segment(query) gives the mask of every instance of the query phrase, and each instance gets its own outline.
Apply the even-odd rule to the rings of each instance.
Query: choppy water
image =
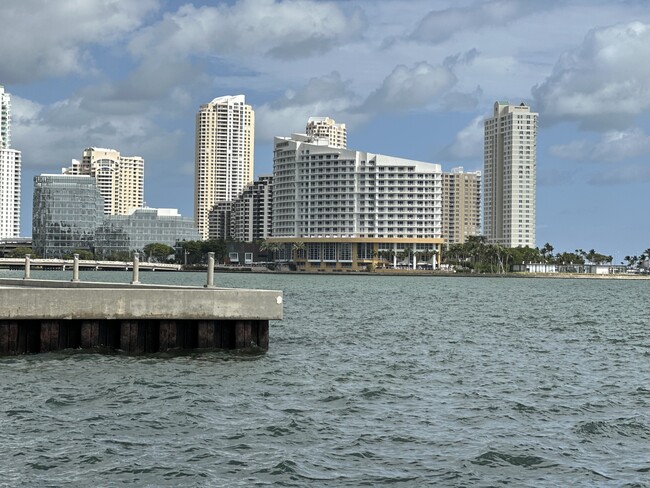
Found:
[[[0,486],[228,486],[629,486],[650,486],[650,350],[648,301],[650,282],[640,281],[344,276],[239,275],[217,275],[218,284],[285,290],[285,321],[271,323],[270,351],[264,355],[213,353],[140,357],[106,356],[72,352],[0,359]],[[141,280],[203,284],[204,274],[141,273]],[[129,280],[128,273],[82,273],[82,279]]]

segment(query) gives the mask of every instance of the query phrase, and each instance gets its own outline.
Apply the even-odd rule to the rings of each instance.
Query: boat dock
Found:
[[[85,349],[99,352],[120,351],[127,354],[155,353],[178,349],[256,349],[266,351],[269,346],[269,320],[281,320],[283,314],[282,291],[220,288],[214,286],[214,272],[208,269],[207,284],[202,287],[147,285],[139,283],[137,260],[133,269],[133,280],[130,284],[85,282],[79,280],[78,267],[74,267],[72,281],[33,280],[29,276],[29,262],[24,279],[0,279],[0,356],[39,353],[69,349]]]

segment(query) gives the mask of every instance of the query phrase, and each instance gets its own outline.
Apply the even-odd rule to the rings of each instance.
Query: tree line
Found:
[[[217,262],[224,261],[228,254],[226,240],[197,240],[178,242],[174,247],[161,243],[152,243],[145,245],[143,249],[135,251],[118,251],[100,255],[88,249],[76,249],[63,254],[62,259],[73,259],[74,254],[78,254],[81,260],[132,261],[135,252],[139,253],[141,261],[147,261],[161,263],[172,263],[194,265],[207,263],[207,254],[214,251]],[[16,258],[24,258],[28,253],[33,258],[41,258],[30,247],[18,247],[7,253],[7,257]]]
[[[587,251],[580,249],[570,252],[563,251],[554,253],[554,247],[549,243],[544,244],[541,248],[519,247],[512,248],[503,246],[499,244],[487,244],[484,236],[471,236],[465,244],[450,244],[443,254],[443,263],[455,266],[460,269],[473,270],[477,272],[504,273],[511,269],[512,265],[530,263],[542,263],[560,265],[580,265],[589,264],[604,265],[613,263],[613,256],[600,253],[593,249]],[[639,256],[626,256],[625,259],[631,267],[650,258],[650,247]]]

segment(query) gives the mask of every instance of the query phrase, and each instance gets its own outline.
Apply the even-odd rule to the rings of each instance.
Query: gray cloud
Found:
[[[526,16],[543,9],[548,9],[555,2],[524,2],[517,0],[498,0],[465,7],[451,8],[431,11],[423,18],[409,37],[412,40],[427,43],[436,44],[444,42],[453,36],[470,29],[479,29],[497,25],[504,25],[520,17]]]
[[[37,0],[0,1],[0,17],[2,21],[0,32],[0,44],[2,51],[2,61],[0,65],[0,80],[8,84],[31,82],[51,76],[64,76],[71,73],[88,74],[94,72],[94,60],[87,49],[94,45],[108,45],[118,42],[126,34],[132,32],[140,26],[145,16],[157,8],[157,0],[139,0],[135,2],[120,2],[108,0],[58,0],[54,2],[45,2]]]
[[[295,59],[320,54],[359,37],[366,22],[358,11],[351,13],[344,12],[337,4],[305,0],[241,0],[232,5],[224,5],[196,7],[188,3],[174,13],[165,15],[161,21],[140,31],[130,43],[130,51],[138,58],[157,57],[187,57],[242,54],[256,56],[265,54],[280,59]]]

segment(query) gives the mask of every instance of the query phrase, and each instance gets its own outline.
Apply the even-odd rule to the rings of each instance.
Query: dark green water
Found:
[[[348,486],[650,486],[650,350],[648,301],[650,282],[640,281],[216,274],[218,285],[284,290],[285,321],[271,323],[270,351],[264,355],[213,353],[140,357],[104,356],[73,352],[0,359],[0,486]],[[141,273],[141,281],[203,285],[206,274],[172,273]],[[82,279],[129,281],[129,273],[82,273]],[[51,273],[47,277],[69,279],[70,273]],[[0,272],[0,276],[22,276],[20,272]]]

